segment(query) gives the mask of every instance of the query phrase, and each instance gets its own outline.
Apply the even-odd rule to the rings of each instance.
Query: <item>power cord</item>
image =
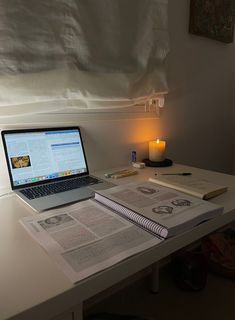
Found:
[[[14,194],[14,192],[10,191],[12,192],[5,193],[0,195],[0,198],[10,196]]]

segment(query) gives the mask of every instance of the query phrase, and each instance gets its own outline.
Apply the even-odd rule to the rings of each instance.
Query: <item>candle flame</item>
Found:
[[[158,145],[160,141],[160,140],[158,138],[156,141]]]

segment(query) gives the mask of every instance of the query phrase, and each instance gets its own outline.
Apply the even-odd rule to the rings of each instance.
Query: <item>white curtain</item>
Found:
[[[112,108],[129,106],[139,103],[145,103],[147,99],[156,98],[162,103],[162,97],[167,91],[167,85],[164,66],[169,47],[167,27],[167,0],[29,0],[0,0],[0,116],[25,112],[42,112],[62,109],[66,107],[75,108]]]

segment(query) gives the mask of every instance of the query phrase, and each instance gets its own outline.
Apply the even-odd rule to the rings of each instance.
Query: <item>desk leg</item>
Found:
[[[159,291],[159,262],[155,262],[157,263],[152,264],[152,268],[151,281],[151,291],[154,293],[158,293]]]
[[[73,320],[83,320],[83,303],[80,303],[76,308],[73,313]]]

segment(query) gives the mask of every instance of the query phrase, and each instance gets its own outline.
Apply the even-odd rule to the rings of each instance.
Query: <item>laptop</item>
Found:
[[[94,191],[109,188],[112,184],[89,175],[88,167],[80,129],[79,127],[62,127],[58,128],[45,128],[35,129],[5,130],[1,131],[7,164],[12,190],[26,203],[37,212],[41,212],[55,207],[90,198],[94,196]]]

